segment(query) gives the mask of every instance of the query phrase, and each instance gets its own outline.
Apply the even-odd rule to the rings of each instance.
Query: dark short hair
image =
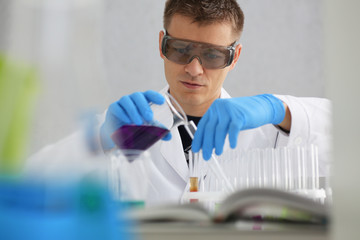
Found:
[[[243,12],[238,4],[236,0],[167,0],[165,6],[164,14],[163,18],[164,28],[167,29],[170,24],[172,17],[176,14],[191,18],[193,22],[202,25],[206,25],[214,23],[221,23],[228,22],[232,24],[233,28],[233,31],[239,38],[243,30],[244,20],[244,16]]]

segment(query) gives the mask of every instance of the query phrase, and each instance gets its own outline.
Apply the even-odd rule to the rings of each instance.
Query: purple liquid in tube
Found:
[[[113,133],[111,137],[114,142],[120,150],[124,150],[123,153],[128,159],[130,161],[134,160],[142,151],[146,150],[156,142],[160,139],[164,137],[170,130],[164,128],[148,125],[123,125]],[[127,150],[139,150],[137,154],[136,151],[124,151]]]

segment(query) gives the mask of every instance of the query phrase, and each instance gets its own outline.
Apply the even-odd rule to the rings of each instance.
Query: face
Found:
[[[241,50],[241,44],[236,45],[234,59],[231,65],[221,69],[207,69],[203,67],[198,59],[194,58],[190,63],[183,65],[175,63],[167,59],[163,54],[161,50],[161,44],[164,33],[162,30],[159,35],[159,42],[160,56],[164,59],[165,76],[170,88],[170,92],[179,103],[188,115],[197,116],[202,116],[210,106],[214,100],[220,97],[222,85],[229,71],[233,69],[239,57]],[[179,15],[174,15],[167,30],[169,35],[174,38],[183,39],[198,42],[222,46],[229,46],[237,40],[232,31],[231,25],[224,23],[220,24],[218,23],[209,25],[201,26],[196,23],[192,23],[192,19]]]

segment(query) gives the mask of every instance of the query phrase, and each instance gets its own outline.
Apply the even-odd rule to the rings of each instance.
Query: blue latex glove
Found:
[[[133,124],[140,125],[146,122],[153,122],[153,113],[150,107],[149,103],[152,103],[160,105],[164,103],[166,99],[159,93],[151,90],[144,92],[136,92],[132,94],[124,96],[119,100],[115,102],[110,105],[106,114],[106,118],[104,124],[101,126],[100,131],[101,143],[104,150],[108,150],[114,147],[115,145],[111,138],[112,133],[114,133],[117,129],[123,125],[128,124]],[[171,135],[169,132],[162,140],[171,140]]]
[[[215,100],[200,121],[197,127],[192,144],[192,152],[198,152],[201,148],[203,151],[203,158],[206,160],[210,159],[213,150],[215,147],[215,154],[220,155],[223,151],[223,147],[227,134],[229,135],[230,147],[236,148],[238,135],[241,130],[256,128],[266,124],[280,124],[283,120],[285,116],[285,107],[281,100],[269,94],[265,94],[249,97],[245,97],[222,99]]]

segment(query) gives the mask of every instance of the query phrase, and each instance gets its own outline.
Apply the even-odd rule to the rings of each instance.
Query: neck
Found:
[[[211,103],[198,105],[184,104],[181,106],[186,114],[192,116],[197,117],[201,117],[205,114],[207,110],[210,106],[212,102]]]
[[[199,103],[200,104],[195,104],[188,102],[182,102],[181,106],[186,114],[191,116],[198,117],[202,117],[210,107],[213,102],[220,97],[221,93],[214,95],[214,97],[205,102]]]
[[[200,99],[196,99],[196,96],[194,99],[190,99],[192,98],[188,96],[176,96],[176,94],[172,95],[176,100],[179,104],[187,116],[188,115],[196,117],[202,117],[206,112],[209,108],[213,102],[221,96],[221,91],[219,91],[206,101],[201,101]],[[171,91],[169,89],[169,91],[171,95]]]

